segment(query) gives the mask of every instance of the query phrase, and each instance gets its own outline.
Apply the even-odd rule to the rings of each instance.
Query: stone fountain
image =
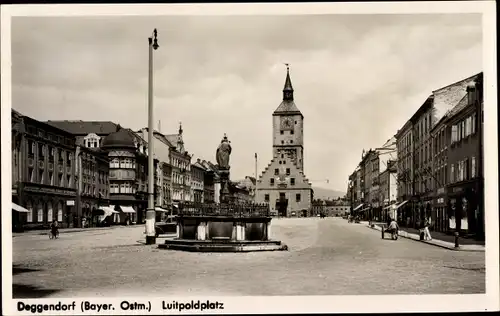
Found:
[[[221,181],[220,198],[220,204],[194,203],[185,203],[180,205],[177,219],[177,236],[172,239],[167,239],[164,244],[160,244],[158,248],[177,250],[204,252],[239,252],[262,251],[287,250],[287,246],[276,240],[271,239],[271,218],[268,204],[242,203],[237,203],[231,195],[229,188],[230,178],[230,171],[229,160],[232,149],[230,142],[225,134],[216,151],[216,158]]]

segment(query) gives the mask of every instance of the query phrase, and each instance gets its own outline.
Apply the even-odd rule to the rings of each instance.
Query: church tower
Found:
[[[294,101],[294,91],[291,83],[289,66],[287,64],[287,71],[283,93],[283,99],[281,103],[272,115],[273,119],[273,156],[276,157],[282,158],[286,157],[292,160],[303,173],[304,170],[304,159],[303,155],[304,151],[303,125],[304,119],[303,115],[297,107]]]
[[[283,93],[283,100],[276,110],[272,113],[273,125],[273,157],[258,179],[256,185],[255,201],[258,203],[268,203],[272,213],[282,216],[309,216],[312,205],[312,187],[304,173],[303,146],[303,124],[304,118],[302,114],[298,109],[294,102],[294,92],[291,81],[289,68],[287,64],[287,71]]]

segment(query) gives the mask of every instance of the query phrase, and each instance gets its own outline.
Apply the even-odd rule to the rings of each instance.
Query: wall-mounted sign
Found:
[[[67,200],[66,203],[67,206],[74,206],[75,205],[75,201],[73,200]]]

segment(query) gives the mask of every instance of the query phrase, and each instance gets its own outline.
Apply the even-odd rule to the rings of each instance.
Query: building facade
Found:
[[[434,184],[433,187],[433,197],[431,218],[433,230],[439,232],[449,232],[449,220],[447,208],[448,202],[446,185],[448,185],[449,177],[448,151],[450,142],[451,131],[447,127],[446,120],[449,116],[445,115],[433,126],[430,132],[430,136],[432,140],[432,168]]]
[[[431,207],[433,196],[433,192],[432,157],[432,144],[430,130],[435,123],[434,110],[434,96],[431,95],[410,119],[413,128],[414,182],[414,193],[411,205],[414,211],[412,221],[415,227],[422,227],[426,219],[431,222]]]
[[[396,210],[397,214],[397,219],[400,224],[409,227],[412,219],[412,209],[411,204],[408,204],[414,194],[414,154],[413,127],[411,121],[407,121],[404,125],[395,135],[398,161],[397,162],[397,177],[398,193],[397,201],[400,208]]]
[[[203,160],[199,163],[204,167],[204,185],[203,189],[204,199],[205,203],[220,203],[220,191],[221,187],[220,178],[218,171],[215,165],[208,161]]]
[[[204,189],[205,167],[201,164],[201,160],[197,159],[195,163],[191,165],[191,198],[193,202],[198,203],[204,203]]]
[[[139,142],[132,131],[118,126],[116,132],[110,134],[103,139],[101,146],[103,150],[107,152],[109,163],[109,194],[110,206],[114,213],[105,215],[104,219],[110,223],[123,223],[129,221],[139,223],[145,222],[145,212],[147,208],[147,155],[147,146],[144,142]]]
[[[77,146],[76,151],[76,164],[75,168],[77,187],[76,208],[78,220],[78,227],[88,227],[97,225],[98,218],[96,214],[100,207],[105,205],[109,205],[109,163],[107,154],[94,144],[96,143],[90,143],[91,147]]]
[[[311,207],[312,203],[312,187],[304,173],[304,141],[303,137],[304,129],[304,117],[297,107],[294,102],[294,92],[288,67],[283,92],[283,100],[274,112],[272,116],[273,126],[273,158],[257,181],[255,201],[258,203],[269,203],[271,211],[277,210],[280,216],[291,216],[292,213],[299,214],[307,214]]]
[[[446,121],[447,127],[451,133],[451,141],[448,153],[448,160],[450,168],[450,180],[447,186],[449,209],[449,228],[454,230],[484,238],[484,207],[483,170],[482,165],[483,157],[483,109],[482,75],[474,83],[470,83],[467,89],[467,94],[461,102],[449,113]]]
[[[45,123],[41,122],[12,110],[12,202],[21,206],[28,210],[28,213],[13,213],[13,228],[18,230],[47,228],[53,220],[58,220],[62,227],[78,227],[78,220],[75,207],[76,194],[75,173],[75,137],[69,133],[65,131]]]

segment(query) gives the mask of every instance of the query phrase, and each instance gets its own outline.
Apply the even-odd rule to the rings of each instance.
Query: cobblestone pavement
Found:
[[[14,298],[37,297],[107,296],[220,295],[325,295],[430,294],[485,293],[485,254],[481,252],[457,252],[405,239],[394,241],[388,239],[382,240],[379,232],[360,224],[350,224],[339,218],[308,218],[304,219],[273,219],[272,233],[273,239],[279,239],[289,246],[289,251],[245,253],[193,253],[159,249],[155,246],[145,246],[144,226],[125,227],[109,230],[62,234],[58,240],[51,240],[45,235],[25,235],[13,238],[13,266]],[[163,243],[164,239],[159,237],[157,243]]]

